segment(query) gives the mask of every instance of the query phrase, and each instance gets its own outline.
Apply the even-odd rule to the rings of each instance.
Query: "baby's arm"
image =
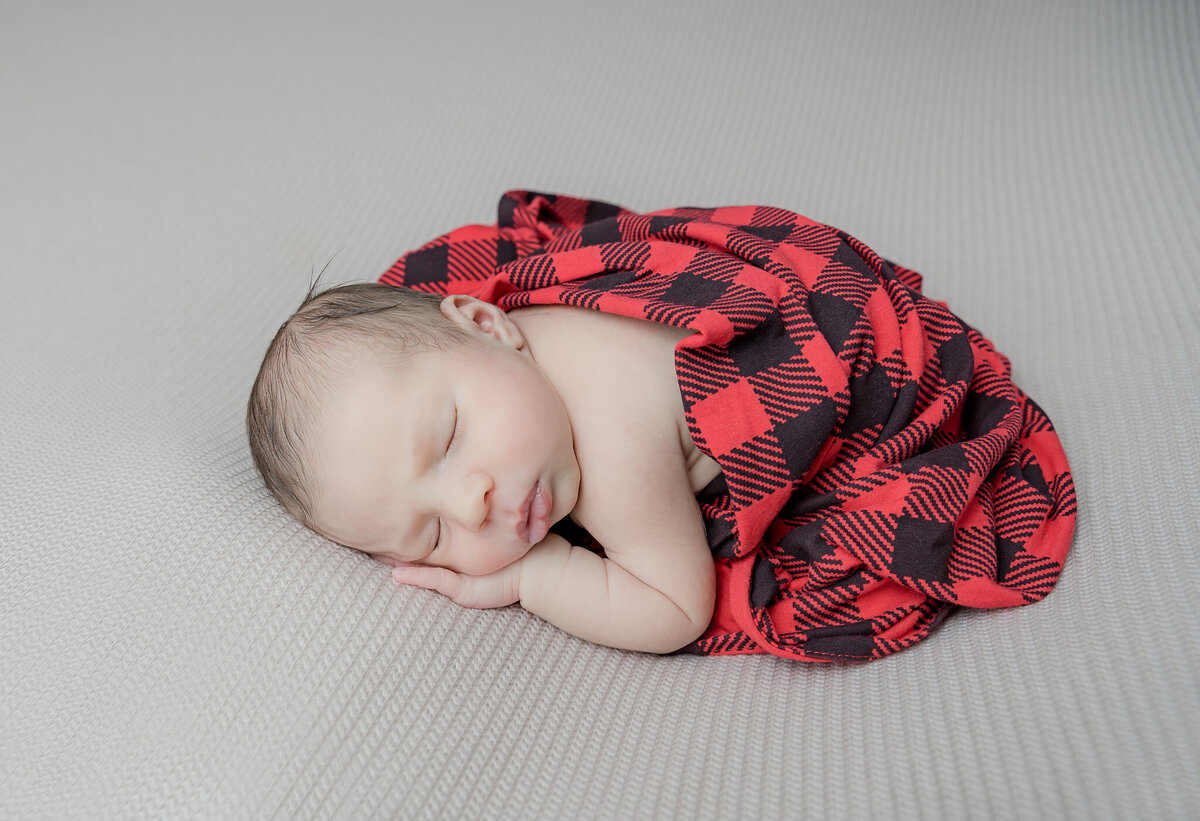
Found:
[[[677,443],[626,438],[611,456],[614,465],[626,459],[623,470],[593,470],[588,479],[586,509],[577,508],[575,515],[606,548],[607,559],[557,538],[544,540],[522,562],[519,587],[521,605],[567,632],[594,642],[626,649],[660,653],[673,652],[701,635],[711,620],[715,596],[715,573],[703,523]]]

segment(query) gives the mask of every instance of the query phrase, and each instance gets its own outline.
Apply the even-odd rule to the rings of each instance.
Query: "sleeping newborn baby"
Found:
[[[497,224],[462,226],[401,257],[376,283],[341,286],[310,296],[279,331],[265,355],[247,410],[252,453],[269,490],[301,522],[334,541],[390,564],[396,581],[437,591],[470,608],[520,605],[564,630],[596,643],[649,652],[763,653],[807,661],[869,660],[911,646],[959,607],[1007,607],[1035,602],[1049,593],[1063,569],[1077,510],[1069,466],[1050,419],[1012,382],[1010,363],[980,333],[921,291],[922,279],[840,230],[768,205],[670,209],[643,215],[600,201],[514,190],[501,198]]]
[[[564,630],[597,643],[659,653],[674,651],[699,637],[711,621],[715,592],[713,561],[695,496],[720,470],[690,439],[674,374],[672,350],[684,333],[667,326],[565,306],[536,306],[506,312],[465,294],[445,298],[375,283],[337,287],[310,297],[280,331],[266,356],[249,411],[255,458],[271,490],[300,521],[330,539],[390,564],[398,581],[439,591],[465,607],[491,608],[517,603]],[[604,546],[603,557],[548,531],[568,515]]]

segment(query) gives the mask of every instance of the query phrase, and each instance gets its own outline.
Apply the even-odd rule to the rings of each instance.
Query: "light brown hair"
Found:
[[[251,455],[268,489],[290,514],[309,527],[314,500],[308,462],[313,454],[304,446],[321,403],[334,401],[337,373],[368,354],[379,351],[402,360],[421,351],[466,342],[469,335],[449,321],[439,310],[441,296],[375,283],[360,283],[333,287],[319,292],[309,291],[299,308],[279,329],[267,349],[249,397],[246,420]]]

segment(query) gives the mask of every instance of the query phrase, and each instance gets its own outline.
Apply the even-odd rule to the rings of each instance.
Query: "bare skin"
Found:
[[[420,354],[400,368],[383,356],[367,357],[344,378],[336,404],[316,428],[314,529],[341,543],[367,552],[391,566],[397,581],[436,590],[467,607],[497,607],[517,603],[562,629],[595,643],[648,652],[672,652],[698,637],[711,620],[715,594],[714,568],[695,494],[719,473],[718,465],[694,446],[687,429],[673,365],[673,348],[688,332],[654,323],[565,306],[538,306],[505,312],[461,294],[444,299],[441,312],[472,335],[472,343]],[[545,530],[568,515],[606,547],[604,559]]]

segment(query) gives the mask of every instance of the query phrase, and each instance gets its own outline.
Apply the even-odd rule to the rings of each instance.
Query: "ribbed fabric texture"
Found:
[[[15,0],[0,10],[0,488],[0,818],[1196,818],[1200,800],[1200,640],[1191,625],[1200,581],[1200,425],[1200,8],[1194,3],[707,3],[365,3],[49,4]],[[517,187],[594,196],[644,211],[680,205],[776,204],[837,226],[925,276],[925,286],[1013,358],[1015,379],[1053,418],[1072,461],[1082,517],[1061,584],[1044,602],[1010,611],[960,613],[917,647],[863,666],[810,666],[765,658],[650,657],[587,645],[516,609],[476,612],[392,583],[383,568],[301,529],[270,500],[254,472],[241,429],[244,401],[265,345],[330,257],[325,282],[374,279],[403,251],[465,221],[491,222],[499,193]]]

